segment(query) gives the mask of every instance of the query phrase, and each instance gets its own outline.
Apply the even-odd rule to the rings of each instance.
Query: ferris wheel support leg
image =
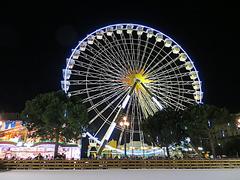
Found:
[[[101,155],[102,152],[110,137],[113,131],[116,126],[117,122],[116,122],[119,116],[119,115],[123,109],[125,109],[126,106],[130,98],[132,93],[136,86],[139,81],[137,79],[134,84],[128,94],[125,98],[122,104],[116,114],[114,118],[107,131],[102,140],[99,148],[97,154],[100,155]]]
[[[116,126],[116,122],[115,122],[120,113],[122,109],[122,107],[120,107],[117,113],[114,118],[114,119],[110,125],[107,131],[102,140],[99,148],[97,154],[100,155],[101,155],[102,151],[107,143],[113,131]]]

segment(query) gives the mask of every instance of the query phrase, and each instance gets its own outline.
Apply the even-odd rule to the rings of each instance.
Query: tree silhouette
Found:
[[[26,124],[27,129],[31,132],[31,137],[39,137],[42,139],[48,139],[55,140],[55,144],[54,157],[56,157],[58,150],[60,137],[63,142],[68,142],[72,140],[77,140],[81,138],[81,135],[85,127],[87,126],[88,118],[86,109],[79,98],[75,97],[70,98],[65,95],[63,91],[58,91],[56,92],[50,92],[45,94],[41,94],[37,96],[33,99],[25,103],[25,107],[21,114],[22,117]]]

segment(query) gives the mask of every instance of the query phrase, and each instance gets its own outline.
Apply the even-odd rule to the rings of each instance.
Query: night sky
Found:
[[[0,111],[11,112],[20,112],[24,107],[25,101],[31,99],[38,94],[60,89],[60,82],[62,79],[62,70],[65,66],[66,58],[71,54],[71,49],[75,47],[80,40],[96,29],[109,24],[125,22],[143,24],[159,30],[168,35],[181,45],[191,57],[198,71],[203,84],[204,97],[203,101],[206,103],[228,108],[231,112],[240,112],[240,90],[239,83],[240,47],[239,38],[240,10],[239,6],[228,3],[206,4],[201,4],[187,3],[183,1],[175,4],[171,0],[171,4],[156,3],[148,1],[144,3],[136,2],[109,1],[111,2],[98,1],[88,4],[80,1],[78,3],[67,1],[63,3],[56,1],[56,4],[16,4],[10,1],[10,4],[0,5],[0,68]]]

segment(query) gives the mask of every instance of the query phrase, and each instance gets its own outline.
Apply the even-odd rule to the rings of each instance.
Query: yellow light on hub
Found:
[[[132,87],[137,79],[142,83],[145,84],[152,82],[154,80],[149,80],[147,74],[144,74],[144,70],[136,71],[137,70],[132,70],[128,72],[124,78],[122,78],[122,82],[131,87]],[[140,83],[138,83],[135,88],[135,92],[138,93],[139,91],[143,92],[147,92],[145,90]]]

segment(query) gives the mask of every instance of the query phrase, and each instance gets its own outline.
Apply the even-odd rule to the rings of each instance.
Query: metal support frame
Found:
[[[99,155],[101,155],[102,152],[110,137],[116,125],[118,118],[122,111],[126,106],[126,103],[124,103],[124,107],[122,104],[120,107],[112,122],[109,127],[101,142],[100,146],[97,153]],[[141,82],[137,79],[136,79],[134,84],[130,90],[128,94],[128,95],[124,101],[123,102],[128,98],[129,101],[129,98],[128,97],[131,96],[137,84],[137,83]]]

